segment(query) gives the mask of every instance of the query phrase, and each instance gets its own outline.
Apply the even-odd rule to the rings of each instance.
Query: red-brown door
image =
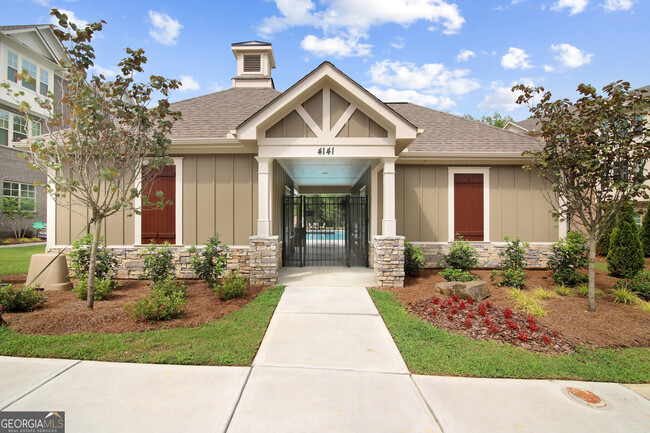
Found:
[[[472,241],[484,241],[484,225],[483,174],[454,174],[454,226],[455,234],[462,236],[465,240]]]
[[[162,210],[153,206],[143,206],[142,217],[142,244],[149,244],[153,240],[155,243],[160,244],[166,241],[172,244],[175,244],[175,203],[171,205],[167,204]],[[152,203],[158,203],[160,199],[155,192],[162,191],[165,202],[169,200],[175,201],[175,166],[166,166],[154,174],[150,173],[144,175],[143,190],[147,194],[148,200]]]

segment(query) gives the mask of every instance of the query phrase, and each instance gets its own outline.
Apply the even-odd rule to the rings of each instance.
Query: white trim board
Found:
[[[448,236],[449,242],[453,242],[455,229],[454,224],[454,174],[483,174],[483,206],[484,238],[482,242],[490,242],[490,235],[489,230],[490,224],[489,213],[490,215],[489,196],[490,182],[489,173],[490,167],[448,167]]]

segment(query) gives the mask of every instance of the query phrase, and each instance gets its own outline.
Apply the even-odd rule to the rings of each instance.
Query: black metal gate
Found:
[[[283,266],[368,266],[368,214],[367,197],[337,196],[283,196]]]

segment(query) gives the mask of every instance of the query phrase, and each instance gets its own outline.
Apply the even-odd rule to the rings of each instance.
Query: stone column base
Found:
[[[277,284],[279,268],[280,268],[281,254],[279,236],[252,236],[249,238],[250,246],[249,252],[250,274],[250,284],[268,286]]]
[[[373,264],[375,280],[375,284],[379,287],[404,287],[404,244],[405,238],[402,236],[376,236],[374,239],[374,257]]]

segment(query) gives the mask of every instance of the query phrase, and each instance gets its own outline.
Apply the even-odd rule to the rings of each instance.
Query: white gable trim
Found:
[[[247,120],[237,128],[236,135],[239,140],[258,140],[258,130],[260,135],[266,130],[322,88],[333,88],[351,103],[387,130],[398,140],[414,140],[417,136],[417,128],[411,124],[365,90],[358,84],[342,73],[327,61],[296,84],[255,115]],[[323,93],[323,104],[329,105],[329,89]],[[323,116],[324,125],[329,125],[329,112],[324,111]]]

